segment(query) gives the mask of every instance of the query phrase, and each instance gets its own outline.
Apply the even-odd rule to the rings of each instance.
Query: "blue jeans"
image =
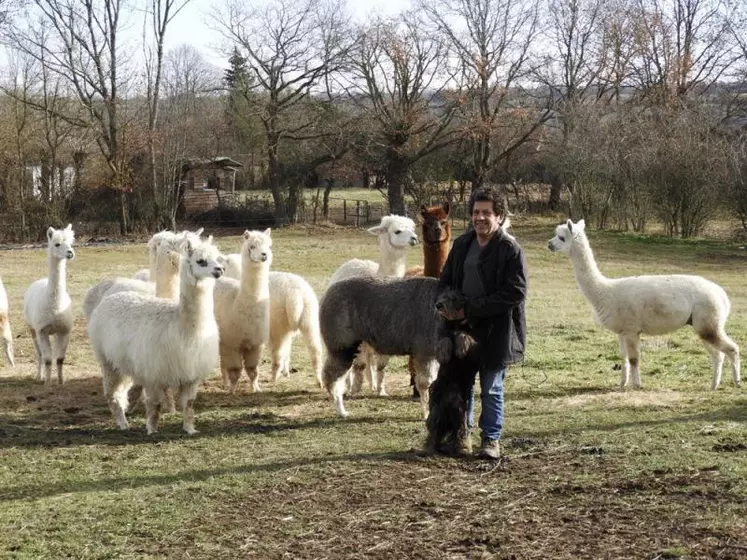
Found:
[[[504,382],[506,369],[502,368],[494,371],[479,371],[481,390],[481,403],[482,407],[479,422],[482,439],[497,440],[501,437],[504,419]],[[473,380],[468,402],[468,425],[471,432],[474,425],[474,405],[475,397]]]

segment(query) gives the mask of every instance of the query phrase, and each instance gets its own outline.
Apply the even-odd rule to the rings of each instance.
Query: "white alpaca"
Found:
[[[200,228],[194,232],[184,230],[178,233],[167,230],[160,231],[153,235],[148,242],[149,268],[140,270],[133,275],[134,279],[146,281],[153,281],[157,276],[157,266],[158,248],[163,241],[179,244],[184,239],[188,237],[194,241],[199,241],[204,228]],[[176,276],[177,277],[176,288],[178,290],[178,270]],[[178,292],[175,292],[174,298],[178,298]],[[177,257],[176,261],[178,266],[179,259]],[[159,296],[160,297],[172,297],[173,296]]]
[[[317,380],[322,388],[322,369],[323,345],[319,329],[319,302],[314,290],[305,279],[298,275],[286,272],[271,271],[269,275],[270,320],[269,348],[272,358],[272,379],[276,383],[282,373],[288,378],[290,371],[290,361],[293,339],[300,332],[304,338],[310,357],[312,366]],[[240,266],[236,266],[236,261],[240,261],[241,254],[226,255],[226,277],[241,279]]]
[[[13,345],[12,336],[9,319],[9,310],[7,294],[1,278],[0,279],[0,331],[2,335],[6,360],[11,367],[14,367]]]
[[[74,237],[73,226],[69,223],[65,229],[57,230],[52,227],[47,229],[49,277],[38,280],[31,284],[24,295],[24,315],[31,332],[36,351],[37,361],[37,381],[42,380],[42,362],[44,366],[44,381],[49,384],[52,380],[52,360],[56,357],[58,383],[63,384],[63,364],[73,324],[72,303],[66,288],[66,262],[76,256],[73,249]],[[55,347],[53,352],[50,336],[55,334]]]
[[[369,260],[353,259],[346,262],[335,271],[329,281],[328,286],[343,280],[371,276],[404,278],[407,267],[406,260],[408,248],[418,244],[415,223],[409,218],[396,215],[384,216],[379,225],[368,229],[368,232],[378,237],[380,252],[379,263]],[[362,343],[348,379],[350,383],[349,392],[354,395],[360,390],[364,376],[368,377],[372,389],[380,396],[387,396],[384,384],[384,368],[389,359],[385,356],[378,356],[368,344]]]
[[[230,393],[234,393],[243,366],[251,382],[253,391],[260,391],[258,379],[258,368],[262,350],[269,340],[270,318],[269,272],[272,259],[270,228],[263,232],[253,231],[245,231],[241,252],[242,260],[242,272],[240,281],[231,278],[223,279],[216,283],[215,294],[215,314],[220,330],[220,358],[223,381],[228,386]]]
[[[579,287],[593,308],[596,319],[601,325],[618,334],[623,362],[621,387],[627,385],[631,368],[633,387],[641,387],[639,371],[640,334],[662,335],[676,330],[686,325],[692,325],[711,356],[713,364],[712,390],[720,385],[725,353],[730,359],[735,386],[740,386],[740,365],[739,348],[726,334],[724,328],[730,309],[729,297],[720,286],[699,276],[685,275],[666,275],[627,277],[612,279],[603,276],[596,265],[585,231],[584,219],[574,224],[570,219],[556,228],[556,235],[548,243],[549,250],[566,252],[570,255]]]
[[[125,291],[133,291],[177,301],[179,297],[181,246],[184,240],[188,238],[196,243],[200,241],[199,236],[201,229],[194,233],[185,231],[178,234],[170,232],[161,232],[149,240],[149,250],[154,249],[153,266],[151,271],[145,270],[147,278],[155,278],[155,284],[147,280],[140,280],[135,278],[117,277],[105,278],[88,290],[84,299],[84,315],[88,321],[97,304],[106,296]],[[135,275],[143,277],[139,273]]]
[[[102,371],[104,391],[114,418],[121,430],[129,427],[124,413],[128,405],[128,391],[133,382],[144,387],[146,395],[147,433],[152,434],[157,430],[161,404],[160,396],[167,387],[176,393],[183,416],[183,430],[190,435],[195,433],[193,404],[200,384],[212,374],[218,364],[219,334],[214,315],[213,292],[216,279],[223,275],[223,259],[210,238],[205,242],[184,241],[180,279],[180,294],[178,302],[134,292],[122,292],[105,297],[92,313],[88,331],[90,341]]]

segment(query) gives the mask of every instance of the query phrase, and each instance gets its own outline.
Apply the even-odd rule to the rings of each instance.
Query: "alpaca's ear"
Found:
[[[50,226],[47,231],[47,238],[50,239],[51,239],[55,231],[55,229],[54,228]]]
[[[268,227],[267,229],[263,231],[263,235],[268,236],[266,237],[271,237],[271,228]]]
[[[448,201],[446,201],[442,203],[441,207],[442,209],[447,215],[448,216],[450,212],[450,202]]]
[[[180,244],[180,251],[187,254],[188,256],[192,255],[194,250],[192,244],[191,240],[188,238],[184,238]]]
[[[370,228],[369,227],[367,231],[373,235],[377,236],[386,233],[387,229],[388,228],[382,225],[378,225]]]
[[[245,232],[243,234],[243,239],[248,240],[250,236],[251,235],[249,230],[245,230]]]
[[[212,245],[213,243],[213,235],[209,235],[206,241],[207,244]]]
[[[573,224],[572,220],[568,219],[566,225],[570,233],[573,233],[573,228],[574,224]]]
[[[198,236],[198,237],[203,233],[204,229],[204,227],[199,227],[194,233],[194,235]]]
[[[578,231],[584,231],[585,227],[585,221],[584,219],[580,219],[576,224]]]
[[[423,216],[424,218],[427,213],[427,207],[423,204],[422,206],[421,204],[420,211],[422,216]]]
[[[65,229],[69,231],[72,230],[72,225],[70,222]]]

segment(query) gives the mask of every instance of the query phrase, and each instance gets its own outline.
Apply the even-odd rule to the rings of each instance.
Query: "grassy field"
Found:
[[[388,375],[389,398],[364,395],[346,401],[351,418],[337,419],[330,399],[316,387],[302,342],[294,345],[293,365],[299,371],[276,385],[269,382],[267,362],[262,367],[263,393],[250,394],[245,376],[235,396],[224,393],[216,376],[203,387],[196,404],[197,436],[183,435],[180,414],[164,415],[159,434],[146,436],[141,406],[131,415],[131,431],[117,431],[106,405],[81,310],[85,290],[106,274],[130,275],[147,264],[145,245],[80,247],[68,270],[68,288],[77,307],[75,330],[67,361],[65,386],[46,387],[33,381],[33,348],[22,321],[21,296],[31,280],[47,275],[43,250],[0,251],[0,271],[9,294],[18,365],[14,371],[0,366],[0,558],[482,558],[519,559],[640,558],[735,559],[747,556],[747,395],[733,386],[727,367],[721,389],[711,393],[709,359],[690,328],[665,337],[646,337],[642,357],[643,390],[618,391],[619,361],[616,338],[593,323],[590,309],[577,288],[569,259],[545,249],[555,224],[544,220],[514,227],[527,253],[530,270],[527,361],[509,372],[506,385],[505,457],[498,463],[419,456],[425,433],[418,403],[411,402],[404,359],[395,360]],[[747,349],[747,251],[710,241],[685,242],[589,232],[601,270],[608,275],[691,272],[707,276],[727,288],[734,308],[726,331]],[[337,228],[306,230],[300,228],[274,232],[274,269],[301,273],[321,295],[328,275],[348,257],[376,257],[375,240],[367,233]],[[218,239],[223,250],[235,253],[240,243],[237,237]],[[417,248],[409,258],[412,265],[422,260]]]

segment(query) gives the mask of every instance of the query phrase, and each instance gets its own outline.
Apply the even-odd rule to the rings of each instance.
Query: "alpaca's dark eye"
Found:
[[[208,264],[206,259],[200,259],[195,262],[200,266],[204,267],[208,266],[206,265]]]
[[[562,242],[566,241],[564,240],[566,239],[562,236],[559,236],[559,240]]]
[[[56,243],[55,246],[56,247],[60,247],[60,243]]]
[[[402,233],[401,230],[396,230],[395,233],[395,235],[398,235]]]

